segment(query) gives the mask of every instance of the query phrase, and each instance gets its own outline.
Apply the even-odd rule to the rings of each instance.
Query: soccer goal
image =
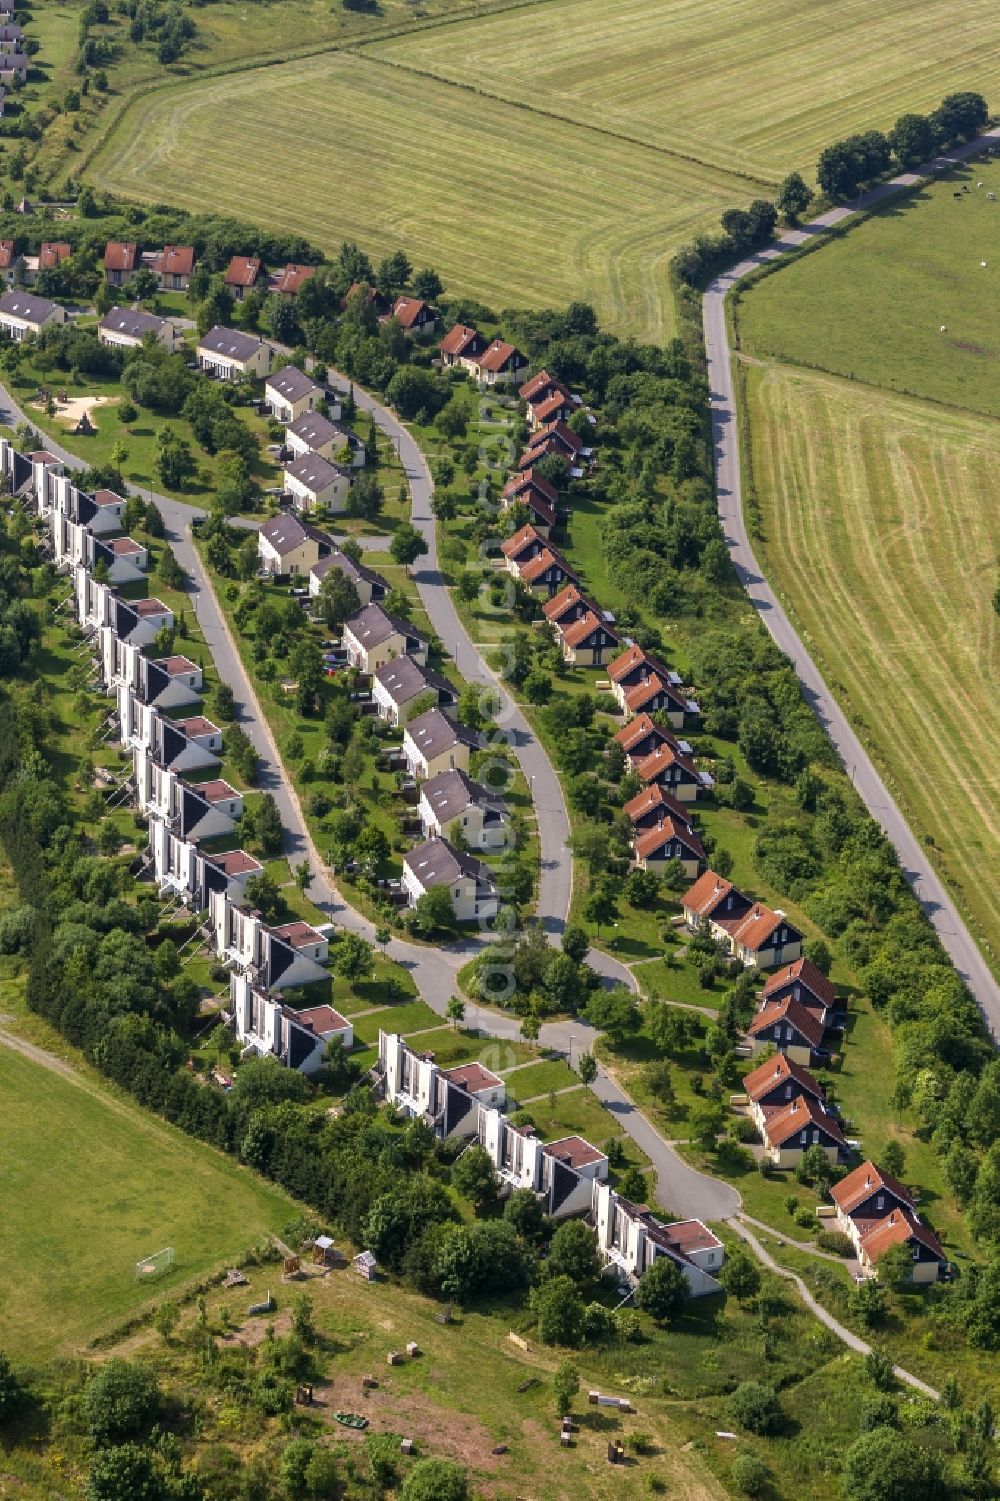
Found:
[[[157,1279],[172,1268],[174,1260],[174,1251],[172,1247],[168,1247],[142,1259],[135,1264],[135,1281],[151,1281]]]

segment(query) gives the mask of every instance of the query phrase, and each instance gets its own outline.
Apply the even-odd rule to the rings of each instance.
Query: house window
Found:
[[[884,1205],[884,1195],[879,1194],[876,1199],[876,1209],[879,1210],[883,1209]]]

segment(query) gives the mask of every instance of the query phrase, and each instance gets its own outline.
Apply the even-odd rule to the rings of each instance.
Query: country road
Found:
[[[1000,1039],[1000,988],[921,844],[916,839],[853,728],[828,687],[757,562],[747,530],[743,507],[737,414],[725,311],[727,293],[746,275],[863,210],[932,176],[939,166],[932,162],[914,172],[905,173],[863,195],[855,207],[833,209],[742,261],[711,282],[704,295],[703,318],[709,377],[718,510],[725,540],[737,574],[775,642],[792,661],[807,699],[814,709],[867,808],[896,849],[903,870],[948,955],[977,1002],[996,1041]],[[980,152],[990,143],[1000,143],[1000,128],[987,133],[937,161],[947,164]]]

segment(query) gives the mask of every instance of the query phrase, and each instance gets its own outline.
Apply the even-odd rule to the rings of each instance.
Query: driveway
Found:
[[[798,230],[788,232],[764,250],[745,259],[709,284],[704,297],[703,316],[710,388],[718,510],[725,540],[738,576],[778,647],[792,660],[807,700],[813,707],[868,810],[895,847],[903,871],[950,958],[978,1004],[996,1041],[1000,1041],[1000,988],[944,886],[791,623],[757,561],[747,531],[743,510],[736,408],[725,314],[725,299],[732,287],[750,272],[852,216],[858,207],[833,209]],[[858,206],[864,210],[934,174],[936,164],[928,164],[918,170],[904,174],[862,196]],[[1000,130],[993,130],[937,161],[948,164],[981,152],[985,145],[1000,142]]]

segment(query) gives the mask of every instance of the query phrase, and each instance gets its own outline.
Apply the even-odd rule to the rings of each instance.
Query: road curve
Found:
[[[467,633],[445,583],[438,561],[436,527],[431,507],[433,483],[425,457],[415,439],[396,414],[365,391],[353,389],[357,409],[372,413],[379,428],[390,439],[404,468],[411,495],[413,523],[429,548],[412,573],[434,632],[453,657],[458,671],[467,682],[481,684],[499,693],[501,707],[496,719],[531,789],[540,841],[540,875],[537,914],[550,942],[557,942],[568,918],[573,878],[569,818],[559,778],[523,713]],[[588,961],[605,978],[638,990],[636,978],[625,965],[599,950],[592,950]],[[330,370],[328,380],[344,394],[350,385],[346,377]]]
[[[746,275],[853,215],[857,208],[836,208],[742,261],[711,282],[704,295],[703,320],[708,365],[718,512],[729,555],[748,596],[778,646],[792,661],[806,697],[814,709],[867,808],[896,849],[902,869],[953,964],[978,1003],[995,1041],[1000,1041],[1000,988],[938,875],[834,697],[759,566],[748,535],[743,508],[737,414],[725,311],[727,293]],[[857,206],[864,210],[934,174],[941,167],[982,151],[987,144],[1000,142],[1000,130],[994,130],[913,172],[903,174],[862,196]]]

